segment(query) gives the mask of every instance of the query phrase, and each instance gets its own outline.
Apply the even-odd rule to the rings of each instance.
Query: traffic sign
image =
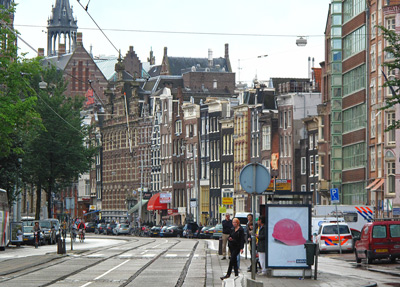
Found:
[[[331,202],[332,203],[340,203],[339,195],[339,191],[338,188],[332,188],[331,190],[330,188]]]
[[[222,200],[222,204],[225,205],[232,205],[233,203],[233,198],[231,197],[223,197]]]
[[[241,186],[246,192],[251,193],[256,193],[261,194],[266,190],[270,183],[271,178],[270,174],[268,170],[264,165],[257,163],[249,163],[241,170],[239,178]]]

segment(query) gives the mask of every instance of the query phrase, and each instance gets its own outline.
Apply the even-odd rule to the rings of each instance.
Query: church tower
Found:
[[[77,40],[77,19],[73,17],[73,13],[72,6],[70,6],[69,0],[56,0],[56,4],[52,6],[52,14],[48,20],[47,32],[48,34],[48,47],[47,52],[48,56],[52,56],[57,54],[57,50],[60,44],[65,44],[65,52],[70,53],[75,49]]]

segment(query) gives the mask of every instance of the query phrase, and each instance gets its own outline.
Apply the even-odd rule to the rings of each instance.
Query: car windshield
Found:
[[[40,227],[45,228],[46,228],[50,229],[51,227],[51,222],[49,221],[41,221],[39,222],[40,226]]]
[[[26,233],[34,232],[33,231],[33,227],[31,226],[24,226],[23,228],[23,232]]]
[[[337,225],[327,225],[329,226],[324,226],[322,234],[338,234],[338,230]],[[339,225],[339,228],[340,234],[349,234],[350,232],[350,231],[347,225]]]
[[[220,230],[221,229],[222,231],[222,224],[217,224],[215,227],[215,229]]]
[[[384,225],[375,225],[373,228],[372,233],[372,237],[375,238],[386,238],[386,226]]]
[[[120,227],[123,228],[128,228],[129,226],[129,224],[121,224]]]

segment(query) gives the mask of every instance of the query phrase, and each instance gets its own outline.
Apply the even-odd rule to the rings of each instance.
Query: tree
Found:
[[[40,76],[40,65],[38,59],[32,59],[28,60],[18,56],[16,42],[16,33],[10,25],[10,16],[15,10],[13,3],[10,9],[4,9],[4,7],[0,7],[0,187],[6,189],[8,194],[9,203],[10,207],[18,195],[15,188],[17,181],[20,177],[20,159],[23,153],[22,143],[29,134],[29,131],[36,126],[40,126],[40,116],[35,110],[37,98],[30,88],[30,82]]]
[[[40,115],[44,129],[38,128],[32,133],[33,135],[27,143],[25,148],[26,152],[23,161],[23,165],[27,179],[36,185],[38,194],[37,200],[40,200],[40,193],[42,187],[45,190],[47,197],[49,216],[51,212],[52,195],[60,189],[70,184],[78,179],[79,174],[89,171],[91,163],[97,150],[95,147],[91,147],[89,141],[89,129],[83,125],[83,119],[80,115],[80,111],[83,105],[84,98],[70,98],[65,96],[66,84],[63,79],[61,71],[56,70],[55,66],[43,71],[43,79],[48,83],[48,87],[45,91],[35,88],[38,96],[38,103],[36,107],[36,112]],[[40,201],[37,201],[36,217],[38,217],[40,210]]]
[[[387,67],[389,72],[395,70],[400,71],[400,34],[397,34],[394,30],[389,30],[382,26],[378,27],[383,31],[383,35],[386,41],[387,45],[383,50],[387,53],[393,57],[393,61],[385,61],[381,66]],[[400,83],[400,78],[395,77],[389,78],[386,75],[383,70],[381,71],[384,73],[385,81],[382,87],[389,87],[391,91],[391,97],[387,97],[385,106],[380,109],[384,110],[391,109],[395,105],[400,103],[400,95],[399,91]],[[395,120],[393,123],[387,126],[386,131],[395,129],[400,128],[400,120]]]

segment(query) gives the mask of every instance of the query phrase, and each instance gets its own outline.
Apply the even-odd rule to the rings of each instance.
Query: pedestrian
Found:
[[[235,276],[239,276],[239,272],[237,262],[237,258],[240,253],[243,253],[244,243],[244,231],[242,227],[240,226],[240,222],[238,218],[234,218],[232,222],[233,227],[230,232],[230,234],[228,238],[228,242],[229,248],[231,255],[229,263],[228,270],[225,276],[220,277],[221,280],[223,280],[230,277],[231,273],[234,268]]]
[[[232,220],[230,219],[230,215],[231,214],[227,213],[225,215],[225,220],[222,221],[222,228],[223,226],[222,235],[222,256],[221,260],[225,260],[226,258],[226,248],[228,240],[231,230],[233,226],[232,224]],[[229,252],[229,258],[231,255],[230,250]]]
[[[259,260],[261,267],[261,271],[256,274],[262,275],[266,275],[265,258],[266,260],[266,245],[265,247],[266,239],[265,222],[265,218],[264,216],[260,216],[258,220],[258,227],[256,235],[257,241],[257,249],[259,256]]]

